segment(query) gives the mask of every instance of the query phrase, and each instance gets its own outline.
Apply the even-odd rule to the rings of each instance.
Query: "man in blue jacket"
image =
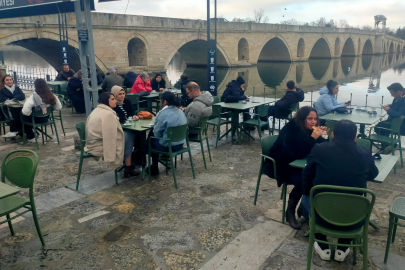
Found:
[[[245,89],[244,86],[245,86],[245,82],[243,78],[239,76],[236,80],[229,82],[226,89],[221,97],[221,102],[225,102],[229,101],[228,98],[235,101],[244,100],[245,100],[249,97],[244,94]]]

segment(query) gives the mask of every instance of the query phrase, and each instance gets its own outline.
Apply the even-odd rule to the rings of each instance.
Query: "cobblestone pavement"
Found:
[[[175,270],[198,269],[306,269],[307,238],[303,236],[308,227],[304,225],[303,230],[295,231],[281,223],[281,210],[280,189],[273,180],[263,176],[257,206],[252,205],[260,162],[260,147],[258,139],[249,141],[245,137],[241,145],[222,144],[216,149],[211,147],[212,161],[207,163],[208,170],[204,169],[201,153],[194,153],[193,158],[197,179],[192,178],[189,160],[178,161],[177,175],[179,189],[175,190],[171,174],[166,175],[161,167],[161,175],[153,178],[151,182],[135,177],[111,187],[91,194],[73,191],[67,187],[75,182],[77,173],[78,153],[73,149],[74,123],[85,120],[84,116],[70,114],[69,109],[65,109],[64,118],[67,136],[61,135],[60,147],[52,141],[40,146],[39,154],[40,162],[35,182],[35,195],[42,210],[39,219],[46,245],[42,248],[31,217],[26,215],[14,222],[15,237],[11,237],[7,226],[0,225],[0,269],[134,269],[138,270],[171,269]],[[371,219],[382,228],[378,231],[369,228],[369,269],[381,269],[387,235],[389,206],[395,197],[405,196],[404,169],[399,167],[396,174],[391,173],[383,184],[370,183],[368,187],[376,193],[377,199]],[[398,227],[397,237],[391,248],[389,269],[402,269],[405,261],[405,228]],[[314,253],[312,269],[362,269],[362,255],[358,254],[358,264],[353,266],[351,254],[343,263],[323,261]],[[84,162],[82,183],[108,175],[109,168],[103,163],[89,160]],[[53,192],[71,192],[74,199],[56,206],[44,197]],[[0,141],[0,160],[9,151],[22,148],[35,149],[33,144],[22,145],[9,141]],[[111,177],[107,181],[115,182]]]

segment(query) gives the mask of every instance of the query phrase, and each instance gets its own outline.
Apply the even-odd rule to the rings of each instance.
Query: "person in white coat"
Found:
[[[24,121],[28,122],[32,122],[32,118],[31,114],[34,107],[36,111],[37,110],[41,110],[45,115],[49,106],[53,106],[55,110],[61,110],[62,106],[57,96],[52,93],[47,83],[44,79],[36,79],[34,83],[35,89],[33,93],[26,101],[23,107],[22,112],[22,117]],[[24,127],[25,133],[29,142],[35,142],[35,136],[31,126],[25,125]],[[44,123],[48,122],[49,118],[48,116],[44,117],[35,117],[35,123]]]

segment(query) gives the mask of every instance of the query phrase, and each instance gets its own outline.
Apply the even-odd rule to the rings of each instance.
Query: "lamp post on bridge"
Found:
[[[214,0],[215,16],[214,21],[215,19],[215,36],[214,40],[211,40],[210,35],[210,24],[211,20],[210,15],[210,1],[212,0],[207,0],[207,72],[208,86],[208,90],[213,96],[217,96],[217,0]]]

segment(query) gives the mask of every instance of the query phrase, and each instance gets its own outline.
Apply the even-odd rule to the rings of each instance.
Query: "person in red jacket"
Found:
[[[149,76],[147,73],[143,73],[139,75],[136,80],[132,87],[131,92],[131,94],[139,93],[144,91],[151,92],[152,92],[152,89],[150,81]]]

